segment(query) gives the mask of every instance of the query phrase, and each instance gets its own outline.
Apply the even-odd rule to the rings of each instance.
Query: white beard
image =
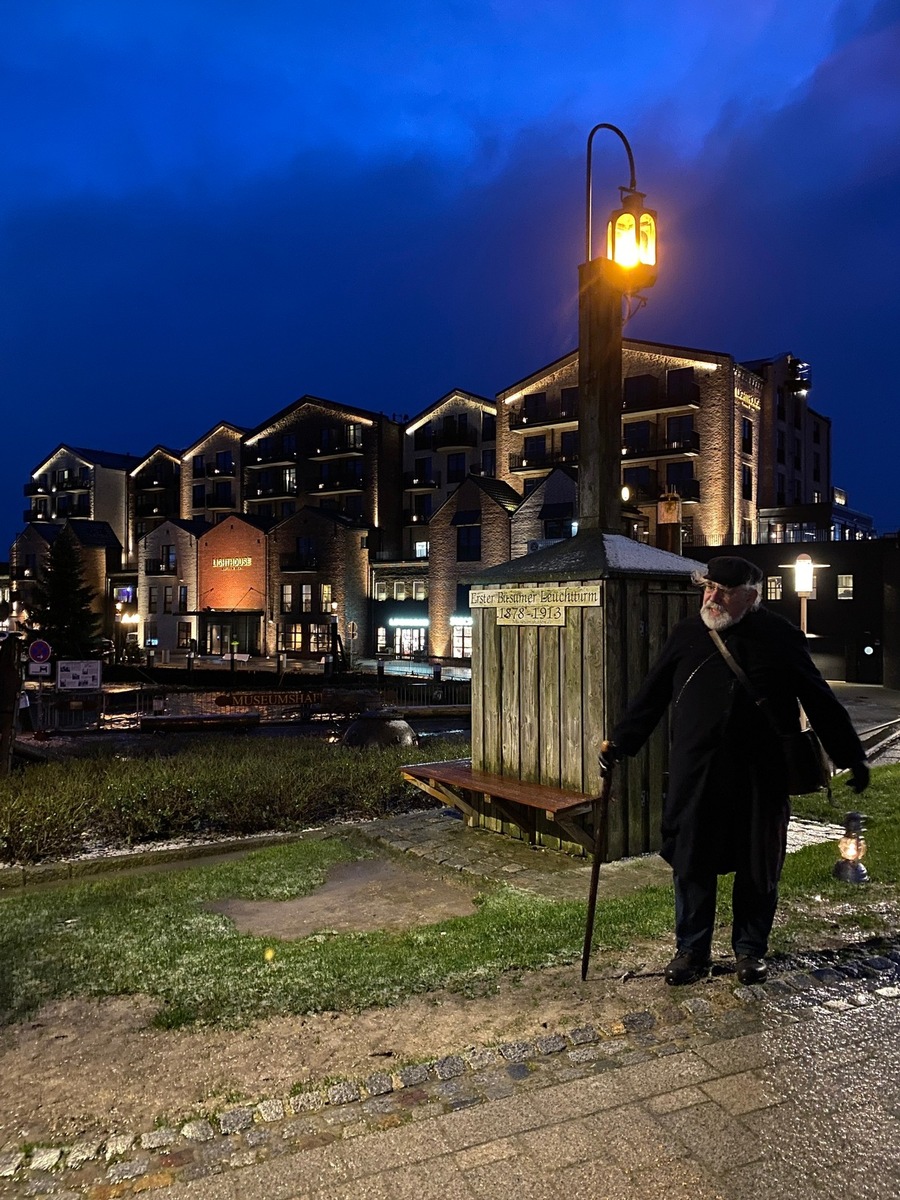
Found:
[[[728,628],[734,623],[734,619],[731,615],[724,611],[707,605],[702,605],[700,612],[701,618],[704,624],[710,629],[720,632]]]

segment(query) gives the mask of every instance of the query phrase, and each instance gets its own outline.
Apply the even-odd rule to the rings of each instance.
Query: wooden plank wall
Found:
[[[564,626],[497,626],[495,609],[480,609],[473,612],[472,709],[472,760],[476,769],[595,794],[599,786],[598,755],[600,744],[637,690],[674,624],[697,609],[697,595],[682,582],[631,579],[603,581],[601,606],[567,608]],[[617,772],[610,815],[610,860],[657,850],[667,765],[668,720],[666,716],[639,755],[623,764]],[[538,815],[538,843],[581,855],[581,847],[559,841],[553,826]],[[519,829],[492,817],[489,805],[479,804],[484,827],[522,837]]]

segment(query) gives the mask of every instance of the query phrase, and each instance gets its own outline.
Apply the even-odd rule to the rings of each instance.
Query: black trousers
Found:
[[[699,958],[709,957],[715,920],[718,875],[713,873],[701,878],[674,876],[677,948],[679,953],[688,952]],[[739,870],[735,873],[732,891],[732,946],[736,957],[764,957],[768,949],[768,940],[776,911],[778,895],[777,887],[769,891],[759,891],[747,870]]]

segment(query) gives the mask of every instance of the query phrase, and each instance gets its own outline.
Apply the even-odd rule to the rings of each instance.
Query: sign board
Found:
[[[48,662],[30,662],[27,667],[28,677],[36,677],[47,678],[52,677],[52,665]]]
[[[494,607],[506,609],[512,607],[529,606],[597,606],[601,604],[601,591],[599,585],[554,586],[550,585],[539,585],[534,587],[512,588],[474,589],[470,591],[469,602],[470,608],[483,608]]]
[[[498,605],[496,611],[496,622],[498,626],[511,625],[557,625],[561,626],[565,624],[565,606],[556,604],[533,604],[531,605]]]
[[[57,665],[57,689],[62,690],[89,691],[99,691],[101,686],[101,660],[88,660],[86,661],[60,661]]]
[[[29,657],[33,663],[43,664],[48,661],[52,652],[51,647],[45,640],[37,639],[31,643],[28,649]]]

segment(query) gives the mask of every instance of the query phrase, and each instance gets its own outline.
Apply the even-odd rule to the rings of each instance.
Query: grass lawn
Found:
[[[157,1023],[167,1028],[196,1022],[235,1025],[266,1016],[393,1004],[410,995],[445,987],[476,992],[504,971],[534,969],[579,959],[586,905],[538,898],[503,886],[484,891],[475,915],[401,933],[319,934],[289,942],[238,933],[226,918],[203,910],[202,902],[225,898],[280,899],[307,894],[323,881],[330,865],[364,855],[365,851],[334,837],[264,850],[233,863],[63,887],[0,897],[0,1013],[5,1021],[20,1019],[46,1000],[69,995],[102,996],[143,993],[160,1001]],[[873,784],[862,799],[836,784],[840,805],[862,801],[870,817],[868,865],[873,883],[854,888],[831,879],[835,845],[810,847],[788,857],[782,885],[784,923],[778,926],[773,950],[824,947],[827,938],[895,931],[900,900],[900,819],[897,801],[900,767],[885,767],[873,772]],[[623,898],[604,901],[597,913],[596,937],[604,947],[615,949],[670,934],[673,911],[670,888],[648,887]],[[798,813],[835,820],[837,811],[814,797],[796,804]],[[726,923],[728,888],[722,887],[722,918]]]

